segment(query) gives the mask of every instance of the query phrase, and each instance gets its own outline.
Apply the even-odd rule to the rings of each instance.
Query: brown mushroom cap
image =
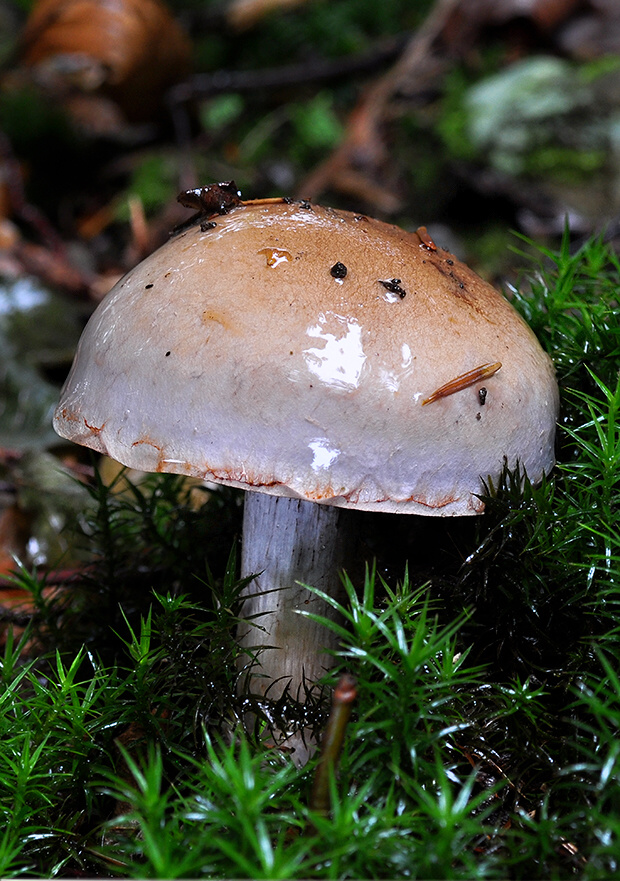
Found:
[[[534,483],[552,468],[558,393],[552,363],[517,312],[494,288],[427,238],[363,216],[302,203],[247,203],[179,233],[122,279],[96,310],[83,335],[53,423],[59,435],[105,453],[132,468],[188,474],[247,489],[365,510],[426,514],[473,514],[481,511],[482,479],[499,476],[505,461],[512,467],[519,461]]]

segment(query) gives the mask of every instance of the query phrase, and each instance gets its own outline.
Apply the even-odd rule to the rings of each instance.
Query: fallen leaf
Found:
[[[226,15],[229,24],[237,30],[247,29],[253,26],[265,15],[273,11],[289,9],[303,4],[308,0],[231,0]]]

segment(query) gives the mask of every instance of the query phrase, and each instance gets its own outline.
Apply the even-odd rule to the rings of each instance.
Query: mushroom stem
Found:
[[[288,685],[291,697],[303,699],[305,688],[311,688],[333,663],[326,651],[338,647],[338,637],[325,626],[297,613],[304,610],[335,620],[337,615],[334,609],[303,585],[311,585],[338,599],[345,595],[339,572],[350,554],[353,537],[346,510],[298,499],[248,492],[245,497],[241,570],[242,577],[256,575],[244,590],[241,618],[248,623],[239,624],[238,640],[242,646],[258,657],[242,683],[254,694],[277,699]]]

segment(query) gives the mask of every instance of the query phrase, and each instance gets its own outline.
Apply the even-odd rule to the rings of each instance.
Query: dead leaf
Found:
[[[55,252],[46,247],[18,239],[11,248],[11,253],[18,262],[23,273],[33,275],[52,286],[73,294],[80,295],[87,295],[92,278],[89,274],[71,264],[64,252]]]
[[[465,45],[476,39],[482,29],[504,25],[516,20],[530,23],[536,28],[544,32],[550,31],[562,23],[582,4],[582,0],[459,0],[446,17],[444,32],[445,45],[459,48],[459,53]]]
[[[243,30],[251,28],[265,15],[273,11],[290,9],[301,5],[308,0],[232,0],[226,14],[227,20],[231,26],[237,30]]]
[[[620,7],[616,0],[592,0],[590,5],[594,8],[586,14],[575,16],[566,22],[559,32],[557,38],[560,49],[574,58],[587,61],[607,55],[612,56],[620,54]]]
[[[21,511],[17,505],[13,504],[3,510],[0,514],[0,576],[10,574],[16,567],[16,558],[22,558],[25,554],[26,545],[30,532],[29,518]],[[10,606],[16,605],[25,600],[21,593],[15,590],[9,592],[8,599],[4,595],[0,596],[0,604],[6,604],[5,600],[11,599]]]

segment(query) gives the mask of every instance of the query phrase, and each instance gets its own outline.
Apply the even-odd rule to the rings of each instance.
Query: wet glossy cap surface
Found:
[[[551,469],[558,396],[552,364],[525,323],[503,297],[450,254],[423,237],[365,217],[307,203],[246,204],[181,232],[122,279],[93,314],[83,336],[54,419],[60,435],[91,447],[137,469],[189,474],[240,487],[363,509],[429,514],[464,514],[480,512],[481,478],[498,477],[505,459],[511,467],[519,459],[534,482]]]

